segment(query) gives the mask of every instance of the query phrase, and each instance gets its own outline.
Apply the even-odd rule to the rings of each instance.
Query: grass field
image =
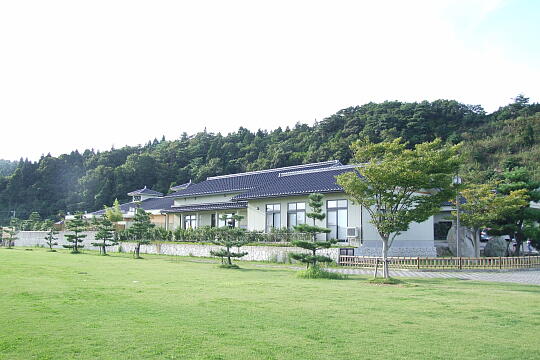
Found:
[[[294,359],[540,359],[538,332],[540,328],[540,287],[437,279],[407,280],[406,286],[381,286],[368,283],[368,278],[352,277],[347,281],[297,279],[293,270],[242,263],[242,270],[218,269],[215,264],[198,261],[194,259],[147,255],[144,260],[134,260],[124,254],[102,257],[94,253],[72,255],[65,252],[49,253],[41,249],[29,251],[0,249],[0,358],[5,359]]]

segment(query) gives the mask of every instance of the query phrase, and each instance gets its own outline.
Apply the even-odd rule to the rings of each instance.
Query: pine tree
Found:
[[[150,222],[150,218],[148,213],[146,213],[142,208],[137,208],[135,213],[134,220],[132,225],[129,229],[130,236],[130,240],[135,240],[136,244],[134,251],[134,258],[140,259],[140,246],[144,244],[150,244],[150,239],[149,232],[155,225]]]
[[[65,248],[71,249],[71,253],[76,254],[80,253],[79,249],[85,247],[82,244],[83,240],[86,236],[86,234],[82,234],[86,229],[86,224],[82,213],[76,213],[73,220],[69,220],[66,224],[67,230],[73,232],[73,234],[65,234],[66,239],[70,244],[63,245],[64,249]]]
[[[92,245],[100,248],[100,255],[107,255],[106,251],[106,247],[117,245],[117,242],[114,240],[115,236],[115,229],[111,221],[106,217],[105,217],[99,221],[97,225],[98,230],[95,236],[95,240],[101,240],[101,242],[96,242],[92,243]]]
[[[57,243],[56,241],[58,238],[54,236],[58,234],[58,231],[55,230],[54,227],[50,227],[50,228],[46,236],[44,237],[45,241],[45,242],[49,248],[48,252],[53,252],[57,251],[53,249],[53,246],[58,245],[58,241]]]
[[[11,228],[7,228],[4,230],[7,235],[8,235],[5,239],[8,249],[11,249],[17,239],[15,229]]]
[[[209,252],[213,256],[220,257],[222,262],[221,267],[228,268],[238,268],[238,265],[232,263],[232,258],[239,258],[249,254],[246,252],[232,252],[230,248],[236,247],[239,251],[239,248],[247,244],[249,240],[245,235],[245,230],[243,229],[227,226],[213,230],[215,231],[209,235],[211,243],[222,246],[225,248],[215,251],[213,250]],[[235,222],[239,222],[244,218],[239,215],[233,215],[233,219]],[[224,215],[221,218],[226,222],[231,219]],[[228,261],[225,263],[225,258]]]
[[[297,240],[292,242],[293,245],[311,251],[311,254],[301,253],[295,253],[291,254],[292,258],[306,264],[307,268],[311,267],[317,267],[319,262],[328,263],[333,261],[330,257],[315,254],[317,251],[323,249],[327,249],[337,242],[337,241],[333,239],[322,241],[317,241],[317,234],[330,234],[330,229],[325,228],[314,225],[304,224],[301,224],[294,227],[295,231],[302,233],[310,234],[313,241]],[[306,217],[313,219],[313,223],[315,224],[315,220],[323,221],[326,215],[322,212],[323,200],[323,195],[318,193],[314,193],[309,196],[309,207],[311,208],[311,212],[307,213]]]

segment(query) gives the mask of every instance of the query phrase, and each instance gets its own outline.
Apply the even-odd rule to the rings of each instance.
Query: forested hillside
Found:
[[[488,121],[476,128],[471,129],[463,134],[465,162],[464,169],[470,181],[479,183],[498,176],[502,170],[523,166],[527,167],[531,172],[535,180],[540,181],[540,104],[529,105],[524,97],[517,97],[515,103],[503,108],[491,115]]]
[[[208,176],[335,159],[347,163],[351,156],[349,146],[351,142],[362,137],[375,141],[401,137],[413,144],[440,137],[452,143],[463,141],[468,152],[466,168],[471,178],[482,180],[494,175],[498,169],[504,166],[521,164],[530,167],[539,177],[537,160],[539,156],[540,104],[528,104],[528,99],[518,95],[515,102],[489,115],[479,106],[464,105],[455,101],[439,100],[433,102],[405,103],[396,101],[368,104],[344,109],[314,125],[298,124],[292,128],[279,128],[272,131],[260,130],[252,132],[244,128],[227,135],[203,132],[190,136],[184,133],[175,140],[156,139],[143,146],[133,146],[101,152],[87,150],[82,153],[76,151],[56,157],[44,156],[37,163],[21,159],[12,174],[0,176],[0,222],[6,221],[11,211],[16,210],[17,217],[25,218],[33,211],[38,211],[42,217],[54,218],[61,212],[101,209],[105,203],[111,205],[115,198],[125,201],[129,191],[145,186],[166,193],[171,185],[202,180]]]
[[[13,173],[17,167],[18,162],[16,161],[12,161],[0,159],[0,176],[8,176],[12,174],[14,174]]]

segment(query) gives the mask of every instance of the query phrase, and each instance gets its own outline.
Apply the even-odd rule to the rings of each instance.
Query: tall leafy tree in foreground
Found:
[[[540,202],[540,182],[533,180],[530,172],[524,168],[517,168],[505,172],[501,182],[497,188],[498,192],[504,195],[510,196],[516,191],[521,190],[524,196],[527,201],[517,208],[508,212],[492,226],[496,234],[502,234],[507,235],[516,240],[515,255],[519,257],[522,245],[529,238],[533,244],[537,249],[540,245],[540,208],[530,206],[532,202]]]
[[[135,241],[136,243],[133,256],[137,259],[140,259],[140,249],[141,245],[150,244],[150,233],[151,229],[153,229],[155,225],[151,223],[149,215],[145,210],[137,207],[135,214],[133,223],[129,230],[131,240]]]
[[[515,212],[527,204],[525,191],[523,189],[511,191],[507,196],[494,190],[497,184],[490,183],[486,184],[472,184],[460,191],[460,195],[465,201],[460,206],[460,220],[462,224],[472,230],[472,238],[468,239],[472,244],[477,258],[480,256],[480,248],[479,244],[480,232],[482,228],[494,226],[496,222]],[[452,215],[456,216],[455,211]]]
[[[58,234],[58,232],[54,227],[50,227],[45,237],[44,237],[46,245],[49,247],[49,252],[53,252],[57,251],[53,249],[53,246],[58,245],[58,242],[55,240],[58,240],[58,237],[54,236]]]
[[[451,181],[460,166],[459,145],[445,145],[440,139],[415,145],[412,149],[407,148],[407,144],[399,138],[394,140],[375,144],[363,139],[352,144],[353,161],[359,165],[354,171],[339,175],[336,180],[343,190],[370,214],[370,221],[375,227],[382,242],[383,276],[389,278],[387,256],[394,239],[401,233],[409,229],[410,224],[414,222],[422,222],[440,211],[440,205],[455,195],[455,188]]]
[[[294,227],[295,231],[311,235],[312,241],[296,240],[292,242],[293,245],[310,251],[312,254],[302,253],[295,253],[291,254],[292,258],[306,264],[306,268],[313,267],[317,267],[319,263],[329,263],[333,261],[330,257],[316,254],[317,251],[323,249],[328,249],[338,241],[334,239],[326,240],[317,240],[317,236],[320,234],[328,234],[331,230],[326,228],[314,225],[316,220],[320,221],[324,220],[326,215],[322,212],[323,202],[323,195],[319,193],[314,193],[309,195],[309,208],[312,210],[305,215],[307,217],[313,220],[313,225],[307,224],[301,224]]]
[[[117,245],[117,243],[115,240],[115,229],[112,222],[105,216],[97,222],[97,232],[95,236],[96,242],[93,242],[92,245],[100,248],[100,255],[107,255],[106,250],[107,247]]]
[[[80,249],[84,247],[82,243],[84,239],[87,235],[82,233],[87,229],[87,225],[83,217],[83,214],[79,212],[74,215],[74,219],[70,220],[66,222],[66,229],[73,233],[65,235],[66,241],[70,243],[62,245],[65,248],[71,249],[71,253],[76,254],[80,253]]]
[[[210,255],[221,258],[221,267],[228,268],[238,268],[238,265],[232,263],[232,259],[243,257],[249,253],[239,251],[240,247],[246,245],[249,241],[245,230],[240,228],[228,226],[225,226],[220,228],[212,229],[213,231],[208,232],[209,240],[214,244],[225,248],[210,251]],[[232,215],[233,222],[240,222],[243,218],[243,216],[237,215]],[[224,214],[221,218],[225,223],[231,219]],[[236,247],[238,251],[236,252],[231,251],[232,247]]]

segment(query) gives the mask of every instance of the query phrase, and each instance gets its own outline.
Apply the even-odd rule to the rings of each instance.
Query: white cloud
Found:
[[[71,1],[18,1],[0,3],[0,45],[4,55],[0,57],[0,118],[8,135],[0,144],[0,158],[36,157],[49,151],[56,154],[78,148],[108,149],[111,145],[137,144],[165,134],[169,138],[177,138],[182,131],[190,133],[206,128],[210,131],[230,131],[242,126],[252,129],[292,125],[297,121],[308,122],[330,115],[341,108],[371,101],[453,98],[466,103],[479,103],[492,111],[520,92],[535,96],[540,73],[525,62],[517,64],[506,56],[504,44],[480,43],[475,47],[466,44],[456,27],[478,23],[501,5],[499,1],[436,1],[383,1],[377,2],[327,1],[199,1],[195,2],[97,1],[84,3]],[[460,11],[468,16],[459,19]]]

